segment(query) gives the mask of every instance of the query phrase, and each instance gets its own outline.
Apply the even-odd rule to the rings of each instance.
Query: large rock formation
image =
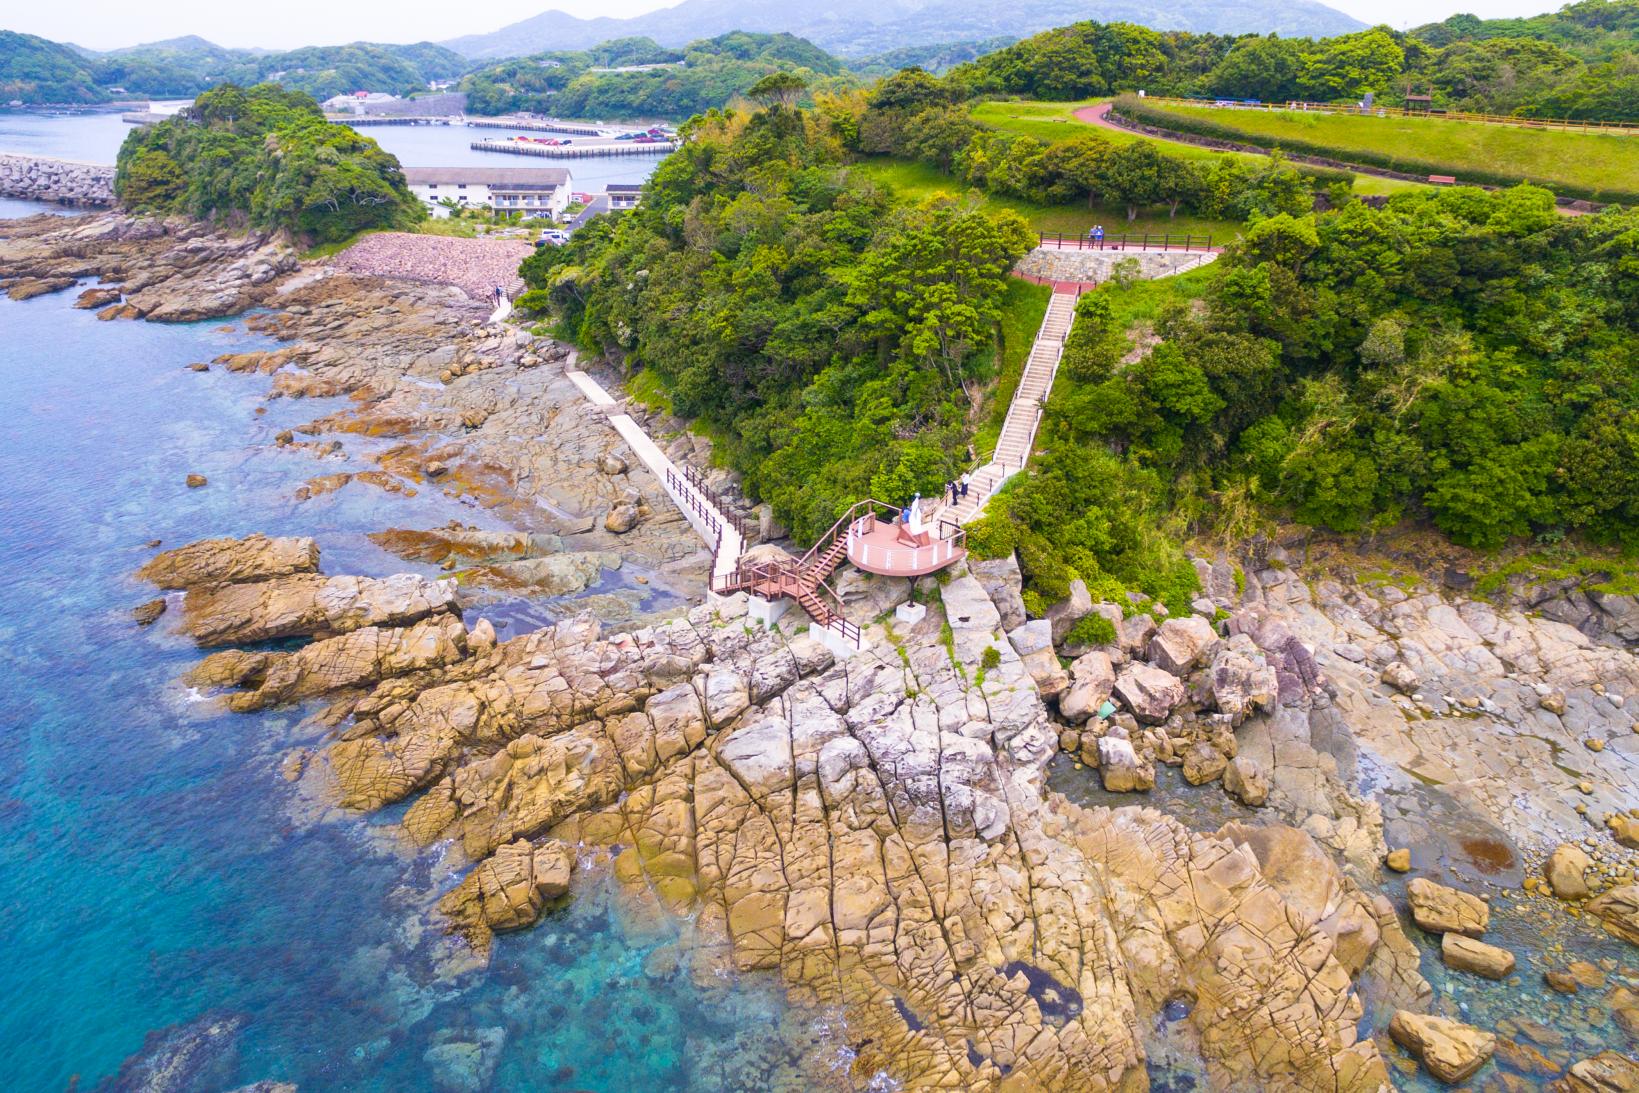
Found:
[[[777,970],[797,998],[845,1009],[859,1077],[883,1070],[915,1088],[1137,1089],[1145,1084],[1145,1033],[1169,999],[1195,999],[1188,1019],[1213,1085],[1376,1091],[1387,1079],[1374,1043],[1357,1035],[1362,1012],[1349,978],[1375,946],[1379,921],[1305,835],[1285,829],[1293,850],[1253,830],[1231,838],[1197,834],[1153,809],[1083,809],[1043,790],[1043,767],[1057,745],[1037,688],[975,578],[958,576],[941,589],[952,628],[948,647],[925,625],[898,650],[888,643],[839,663],[818,644],[742,626],[733,600],[662,625],[610,636],[586,617],[495,645],[468,639],[466,657],[338,694],[329,711],[341,735],[314,770],[351,807],[377,807],[416,795],[402,825],[416,842],[452,839],[480,864],[444,900],[453,926],[483,944],[489,931],[527,925],[562,887],[565,844],[608,848],[635,898],[652,899],[719,935],[734,966]],[[1323,895],[1295,880],[1304,869],[1332,877]],[[301,678],[309,674],[263,662],[264,679]],[[340,653],[352,632],[307,646]]]
[[[137,577],[167,589],[183,589],[198,586],[264,581],[298,574],[319,572],[320,551],[312,538],[273,538],[254,534],[243,539],[221,538],[203,540],[159,554],[138,571]]]

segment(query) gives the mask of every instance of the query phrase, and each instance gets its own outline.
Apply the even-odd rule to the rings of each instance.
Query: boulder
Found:
[[[156,621],[163,615],[167,608],[167,602],[162,598],[157,598],[146,602],[132,609],[132,617],[139,626],[148,626]]]
[[[1158,667],[1177,676],[1185,676],[1205,657],[1220,640],[1209,620],[1196,614],[1180,618],[1170,618],[1163,622],[1149,644],[1149,659]]]
[[[1174,709],[1185,701],[1185,690],[1181,681],[1169,672],[1145,664],[1135,663],[1124,669],[1114,684],[1113,693],[1133,714],[1141,723],[1158,724],[1164,722]]]
[[[79,294],[74,305],[75,309],[93,309],[102,308],[119,302],[121,298],[121,293],[117,288],[103,287],[94,287],[85,290]]]
[[[1110,792],[1144,791],[1154,788],[1154,764],[1139,758],[1130,741],[1122,737],[1110,735],[1098,738],[1099,768],[1104,789]]]
[[[1611,890],[1593,899],[1586,906],[1587,914],[1598,919],[1609,933],[1634,945],[1639,945],[1639,884],[1629,884]]]
[[[1123,618],[1116,626],[1118,647],[1129,656],[1142,656],[1146,650],[1152,637],[1156,632],[1156,622],[1147,614],[1141,614],[1128,618]]]
[[[1452,1084],[1464,1081],[1475,1073],[1491,1057],[1496,1047],[1494,1034],[1444,1018],[1401,1010],[1396,1012],[1390,1023],[1389,1032],[1392,1039],[1419,1059],[1426,1070],[1441,1081]]]
[[[1639,1063],[1613,1050],[1608,1050],[1572,1065],[1564,1076],[1547,1087],[1552,1093],[1632,1093],[1639,1088]]]
[[[1060,714],[1068,723],[1077,724],[1088,720],[1111,695],[1115,681],[1114,668],[1107,653],[1095,650],[1077,658],[1070,668],[1071,684],[1060,698]]]
[[[632,530],[639,522],[639,511],[635,504],[623,502],[612,507],[606,515],[604,522],[605,530],[615,534],[623,534]]]
[[[1237,725],[1255,710],[1272,710],[1278,697],[1278,681],[1276,672],[1248,634],[1238,634],[1215,649],[1205,685],[1207,700]]]
[[[1421,685],[1421,681],[1415,672],[1403,662],[1395,661],[1385,667],[1380,676],[1381,681],[1403,694],[1410,695],[1417,691]]]
[[[1565,712],[1567,699],[1563,691],[1553,690],[1539,697],[1539,704],[1541,708],[1556,715],[1561,715]]]
[[[264,581],[301,573],[317,573],[321,557],[316,541],[306,537],[270,538],[259,533],[241,539],[223,538],[202,540],[158,554],[137,572],[138,578],[168,589],[180,589],[201,586]]]
[[[1614,839],[1618,844],[1628,849],[1639,849],[1639,820],[1624,814],[1613,816],[1608,825]]]
[[[1408,872],[1412,866],[1411,854],[1409,848],[1398,848],[1388,853],[1384,860],[1385,866],[1393,872],[1402,873]]]
[[[1024,623],[1007,631],[1008,640],[1020,657],[1025,657],[1043,650],[1052,650],[1052,636],[1051,625],[1045,618]]]
[[[1592,860],[1581,848],[1571,844],[1560,844],[1544,863],[1544,875],[1554,895],[1563,900],[1579,900],[1588,898],[1590,891],[1586,879],[1586,872],[1592,865]]]
[[[208,483],[208,479],[204,475],[196,473],[189,473],[185,479],[185,485],[191,489],[205,487]]]
[[[1183,760],[1183,776],[1190,785],[1201,785],[1216,780],[1224,774],[1228,761],[1224,755],[1208,741],[1201,740],[1195,742],[1185,749]]]
[[[969,571],[977,578],[999,612],[1003,631],[1010,631],[1026,622],[1027,617],[1022,598],[1022,575],[1015,555],[1009,554],[1005,559],[969,560]]]
[[[1503,979],[1512,973],[1516,963],[1514,955],[1508,950],[1473,939],[1461,934],[1448,932],[1442,936],[1442,959],[1447,966],[1495,980]]]
[[[1476,896],[1447,887],[1420,877],[1409,882],[1407,892],[1413,919],[1419,927],[1432,933],[1454,932],[1476,937],[1484,933],[1489,924],[1489,907]]]
[[[1070,581],[1070,591],[1068,597],[1048,608],[1045,616],[1051,626],[1053,641],[1055,645],[1062,643],[1065,637],[1075,624],[1092,610],[1093,604],[1085,583],[1079,579]]]
[[[1269,782],[1266,774],[1256,762],[1247,756],[1239,756],[1229,762],[1222,775],[1224,790],[1250,807],[1261,807],[1266,803],[1269,791]]]

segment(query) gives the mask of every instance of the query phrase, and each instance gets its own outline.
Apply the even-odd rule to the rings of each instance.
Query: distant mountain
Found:
[[[905,48],[1004,37],[1015,39],[1082,20],[1135,22],[1155,29],[1227,34],[1276,32],[1284,36],[1326,36],[1361,29],[1365,24],[1315,0],[1022,0],[1007,4],[988,0],[824,0],[819,4],[767,4],[744,0],[687,0],[675,6],[628,19],[583,19],[558,11],[547,11],[489,34],[467,35],[443,44],[472,58],[510,57],[546,51],[583,49],[614,37],[645,36],[670,47],[737,29],[760,33],[791,32],[833,53],[859,57]]]
[[[291,89],[304,91],[321,100],[339,93],[364,90],[406,94],[427,88],[429,81],[454,79],[473,66],[465,57],[427,41],[409,45],[358,43],[340,46],[311,47],[279,53],[222,47],[193,35],[99,53],[33,36],[0,30],[0,103],[15,99],[25,103],[92,104],[123,96],[190,97],[222,81],[248,85],[272,79]]]

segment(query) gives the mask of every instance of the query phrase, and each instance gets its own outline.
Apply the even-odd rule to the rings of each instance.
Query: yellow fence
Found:
[[[1451,111],[1427,111],[1397,107],[1375,106],[1368,111],[1352,104],[1319,103],[1299,101],[1277,102],[1257,102],[1229,99],[1192,99],[1158,96],[1145,96],[1142,102],[1164,106],[1209,107],[1228,109],[1310,112],[1367,116],[1430,118],[1434,120],[1454,120],[1539,129],[1552,129],[1583,132],[1601,132],[1622,135],[1639,132],[1639,122],[1606,122],[1531,118]]]

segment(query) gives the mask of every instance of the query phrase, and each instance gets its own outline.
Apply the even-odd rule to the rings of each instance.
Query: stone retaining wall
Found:
[[[1125,250],[1064,250],[1039,246],[1026,255],[1015,268],[1017,273],[1046,280],[1068,282],[1103,282],[1111,279],[1115,265],[1126,258],[1138,262],[1138,277],[1149,279],[1166,276],[1184,271],[1211,260],[1215,255],[1208,252],[1164,252]]]
[[[114,204],[113,182],[115,170],[113,166],[6,153],[0,153],[0,195],[71,205],[110,207]]]

